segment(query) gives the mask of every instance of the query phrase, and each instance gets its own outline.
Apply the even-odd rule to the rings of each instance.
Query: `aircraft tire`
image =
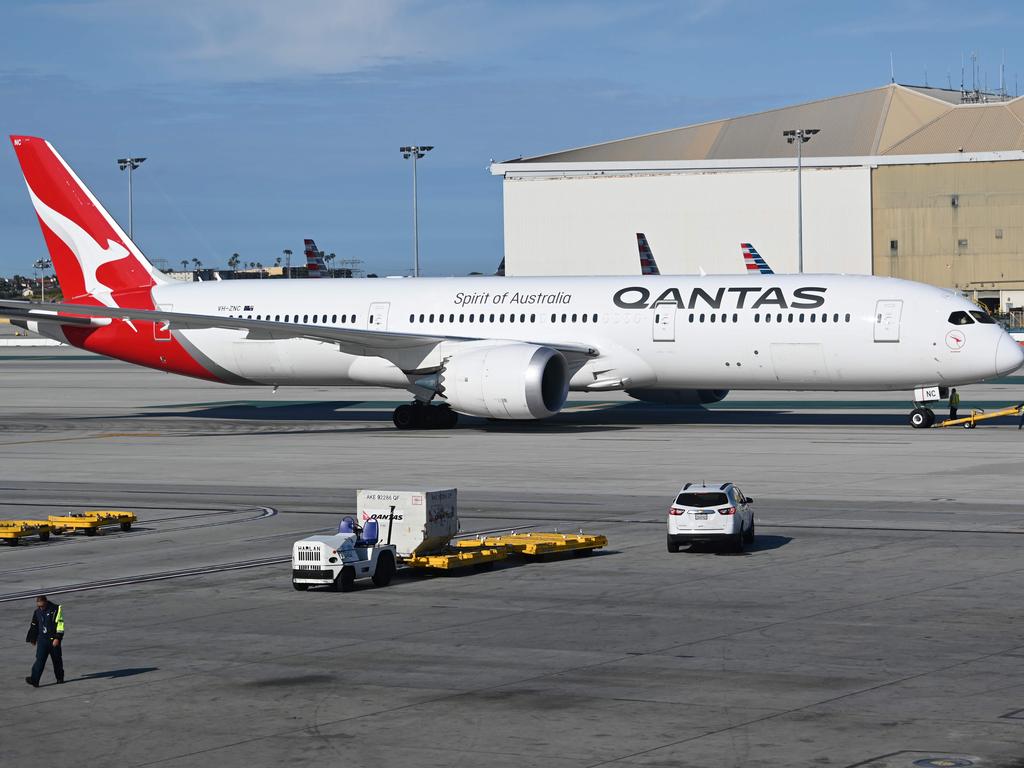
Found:
[[[930,427],[934,421],[934,413],[929,409],[920,407],[912,410],[909,416],[910,425],[916,429],[921,429]],[[928,418],[930,413],[931,419]]]
[[[416,428],[418,420],[416,410],[412,405],[406,404],[396,408],[393,413],[393,422],[397,428],[403,430]]]

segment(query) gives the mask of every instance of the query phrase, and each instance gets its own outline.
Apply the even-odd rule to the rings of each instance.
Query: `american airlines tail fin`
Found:
[[[748,272],[758,272],[761,274],[774,274],[773,270],[750,243],[741,243],[741,247],[746,268]]]
[[[326,271],[326,267],[323,252],[318,250],[313,240],[308,238],[304,240],[304,248],[308,277],[313,278],[318,278],[323,277]]]
[[[640,265],[642,275],[660,275],[660,271],[655,260],[654,256],[646,237],[644,233],[636,233]]]
[[[90,304],[89,299],[106,306],[138,307],[149,304],[151,287],[169,280],[152,265],[60,156],[49,142],[37,137],[11,136],[11,141],[22,170],[63,294],[68,301]]]

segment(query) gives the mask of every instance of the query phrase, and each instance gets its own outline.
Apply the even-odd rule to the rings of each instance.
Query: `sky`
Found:
[[[128,153],[148,158],[134,176],[134,239],[155,264],[180,267],[182,260],[223,267],[234,251],[247,262],[272,263],[286,247],[300,254],[305,236],[340,259],[358,258],[369,273],[404,274],[412,262],[411,167],[397,149],[406,143],[436,146],[419,165],[420,252],[423,275],[493,272],[503,250],[501,181],[486,170],[490,161],[539,154],[881,86],[890,80],[891,53],[897,82],[959,87],[961,58],[977,52],[980,71],[994,89],[1003,55],[1010,91],[1024,69],[1019,47],[1024,19],[1016,3],[902,1],[846,3],[621,0],[615,1],[361,0],[66,0],[55,2],[0,0],[0,120],[4,133],[46,137],[127,230],[127,180],[114,161]],[[0,274],[28,273],[45,248],[13,151],[7,144],[0,151]]]

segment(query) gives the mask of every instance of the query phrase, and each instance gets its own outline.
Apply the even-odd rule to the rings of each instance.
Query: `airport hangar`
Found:
[[[890,84],[879,88],[745,116],[704,123],[544,155],[493,163],[490,172],[503,177],[505,258],[507,275],[626,274],[638,272],[635,232],[645,231],[663,273],[744,272],[739,242],[751,242],[777,272],[797,272],[796,150],[783,136],[784,129],[821,129],[803,148],[804,272],[889,275],[959,289],[975,300],[1018,315],[1024,307],[1024,98],[999,94]]]

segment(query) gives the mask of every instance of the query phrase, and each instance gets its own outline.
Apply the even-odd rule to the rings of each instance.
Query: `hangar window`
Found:
[[[987,312],[977,311],[971,311],[970,313],[973,318],[978,322],[982,324],[996,324],[996,322]]]
[[[957,244],[957,249],[968,249],[968,239],[958,239]]]
[[[898,248],[898,240],[890,240],[890,250],[892,255],[896,255]]]
[[[995,231],[995,238],[998,239],[1003,239],[1003,229],[999,228],[998,227]]]

